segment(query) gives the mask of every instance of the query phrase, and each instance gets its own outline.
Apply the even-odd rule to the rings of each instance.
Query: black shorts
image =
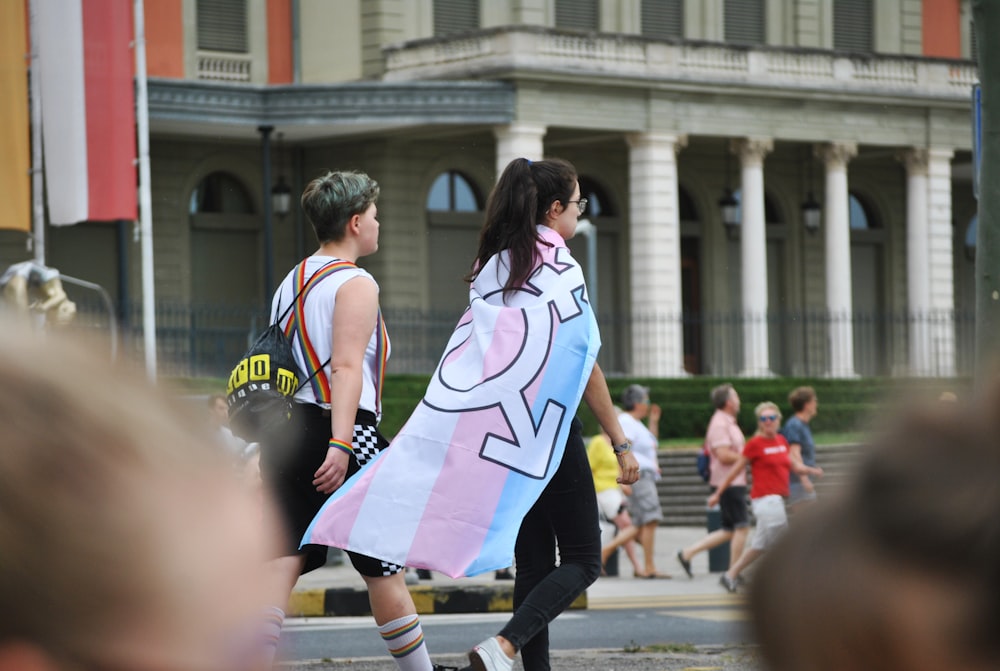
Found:
[[[284,537],[279,547],[279,556],[306,555],[305,573],[322,566],[326,563],[327,547],[320,545],[307,545],[299,548],[302,537],[329,495],[318,492],[312,482],[328,451],[331,428],[329,411],[315,404],[296,404],[296,416],[292,424],[300,430],[280,443],[276,441],[262,444],[260,464],[262,478],[275,502],[283,524]],[[349,461],[346,479],[358,471],[360,467],[386,447],[389,442],[377,431],[375,414],[364,410],[357,410],[353,439],[354,456]],[[349,557],[356,570],[364,576],[377,577],[398,573],[403,567],[359,554],[348,552]]]
[[[720,496],[721,528],[727,531],[731,531],[749,526],[749,511],[747,501],[747,490],[745,486],[730,486],[725,489]]]

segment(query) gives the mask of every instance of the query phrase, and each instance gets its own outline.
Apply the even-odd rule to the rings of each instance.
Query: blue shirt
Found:
[[[815,445],[809,424],[803,421],[796,416],[792,416],[785,424],[780,431],[790,445],[799,444],[801,449],[801,455],[803,463],[812,467],[816,466],[815,451]],[[797,482],[799,476],[793,472],[789,475],[791,480]]]

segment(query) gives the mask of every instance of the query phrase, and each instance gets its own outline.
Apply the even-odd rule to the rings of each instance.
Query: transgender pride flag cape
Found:
[[[540,237],[553,246],[539,245],[542,260],[523,288],[503,301],[502,288],[508,275],[506,252],[490,258],[470,288],[470,305],[458,323],[424,397],[391,445],[333,494],[311,524],[302,541],[347,549],[402,565],[438,571],[452,577],[469,576],[510,566],[521,521],[559,466],[569,429],[601,345],[581,270],[558,233],[539,226]]]

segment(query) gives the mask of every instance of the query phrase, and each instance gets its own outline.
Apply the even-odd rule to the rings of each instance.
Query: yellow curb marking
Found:
[[[311,590],[298,590],[292,593],[289,601],[288,610],[288,616],[293,617],[309,617],[311,616],[320,617],[325,615],[325,589],[313,589]]]

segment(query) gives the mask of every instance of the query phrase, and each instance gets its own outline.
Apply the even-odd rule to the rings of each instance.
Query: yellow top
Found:
[[[618,486],[617,478],[619,474],[619,467],[610,442],[604,435],[598,434],[591,439],[587,447],[587,454],[594,480],[596,492],[600,492]]]

